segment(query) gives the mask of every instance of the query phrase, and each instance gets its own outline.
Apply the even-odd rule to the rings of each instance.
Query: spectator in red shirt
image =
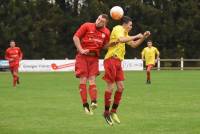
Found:
[[[100,14],[97,19],[95,23],[93,23],[87,22],[81,25],[74,35],[73,40],[75,45],[77,49],[76,61],[75,66],[75,74],[78,79],[79,77],[79,84],[80,94],[85,112],[88,114],[93,114],[93,110],[97,107],[97,89],[95,79],[96,81],[96,76],[99,75],[99,67],[98,63],[99,63],[98,57],[99,57],[100,50],[106,46],[107,46],[109,40],[110,32],[108,28],[106,28],[106,26],[108,22],[108,15],[104,14]],[[88,91],[90,96],[91,102],[91,106],[90,108],[87,99],[87,88],[86,84],[88,80],[89,84],[89,88]]]
[[[7,48],[5,55],[5,59],[9,61],[9,65],[11,73],[13,77],[13,86],[16,87],[16,84],[19,84],[19,77],[18,73],[19,63],[23,56],[22,52],[19,47],[16,47],[16,45],[15,41],[11,40],[13,41],[10,41],[10,46],[11,47]]]

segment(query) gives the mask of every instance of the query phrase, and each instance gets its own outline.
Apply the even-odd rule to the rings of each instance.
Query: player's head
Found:
[[[147,42],[147,46],[150,47],[153,45],[152,40],[148,40]]]
[[[11,40],[10,43],[10,47],[15,47],[16,45],[15,41],[13,40]]]
[[[106,26],[108,22],[109,18],[108,20],[108,15],[106,14],[102,14],[97,17],[99,18],[97,18],[95,23],[97,28],[101,28]]]
[[[133,26],[132,19],[130,17],[126,16],[124,16],[121,21],[122,25],[125,29],[128,33],[132,28]]]

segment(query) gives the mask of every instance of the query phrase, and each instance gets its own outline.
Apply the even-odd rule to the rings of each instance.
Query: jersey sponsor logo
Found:
[[[106,35],[103,33],[102,34],[102,38],[105,38]]]
[[[94,31],[90,31],[87,33],[96,33]]]

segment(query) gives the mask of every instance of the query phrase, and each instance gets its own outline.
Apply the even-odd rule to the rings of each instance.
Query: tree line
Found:
[[[133,24],[134,26],[131,34],[135,34],[149,30],[152,34],[151,39],[153,40],[154,44],[161,51],[161,58],[178,58],[182,57],[187,58],[200,58],[200,4],[199,0],[124,0],[0,0],[0,58],[3,59],[6,48],[9,47],[9,40],[15,40],[18,46],[23,50],[25,59],[39,59],[43,58],[48,59],[63,59],[65,58],[74,59],[76,51],[72,38],[74,33],[81,24],[85,22],[94,22],[99,14],[104,13],[108,14],[111,7],[118,5],[124,9],[125,15],[130,16],[133,20]],[[127,48],[126,58],[133,58],[135,57],[140,58],[140,52],[146,45],[145,41],[138,49]],[[111,31],[112,27],[120,23],[111,19],[110,19],[108,26]],[[101,58],[102,58],[106,51],[102,51]]]

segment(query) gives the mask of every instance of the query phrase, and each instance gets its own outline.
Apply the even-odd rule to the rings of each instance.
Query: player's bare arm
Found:
[[[144,35],[145,38],[147,38],[151,35],[150,31],[145,31],[143,35]]]
[[[144,54],[142,51],[141,55],[141,59],[144,61],[145,61]]]
[[[126,43],[132,41],[136,39],[144,37],[143,36],[141,33],[134,36],[124,37],[122,37],[118,38],[118,42],[122,43]]]
[[[23,54],[20,48],[19,50],[20,54],[19,59],[21,61],[23,57]]]
[[[160,58],[160,54],[158,52],[156,58],[155,63],[157,63]]]
[[[82,54],[86,54],[90,51],[87,49],[83,49],[81,45],[80,40],[77,36],[74,36],[73,39],[75,45],[78,51]]]
[[[108,43],[102,48],[107,49],[109,48],[107,47],[112,47],[118,44],[120,42],[118,41],[113,41],[115,42]]]
[[[151,35],[152,34],[148,31],[146,31],[143,35],[141,34],[136,35],[137,39],[136,37],[137,40],[135,41],[133,40],[127,43],[128,44],[132,47],[135,48],[142,44],[143,41]]]

